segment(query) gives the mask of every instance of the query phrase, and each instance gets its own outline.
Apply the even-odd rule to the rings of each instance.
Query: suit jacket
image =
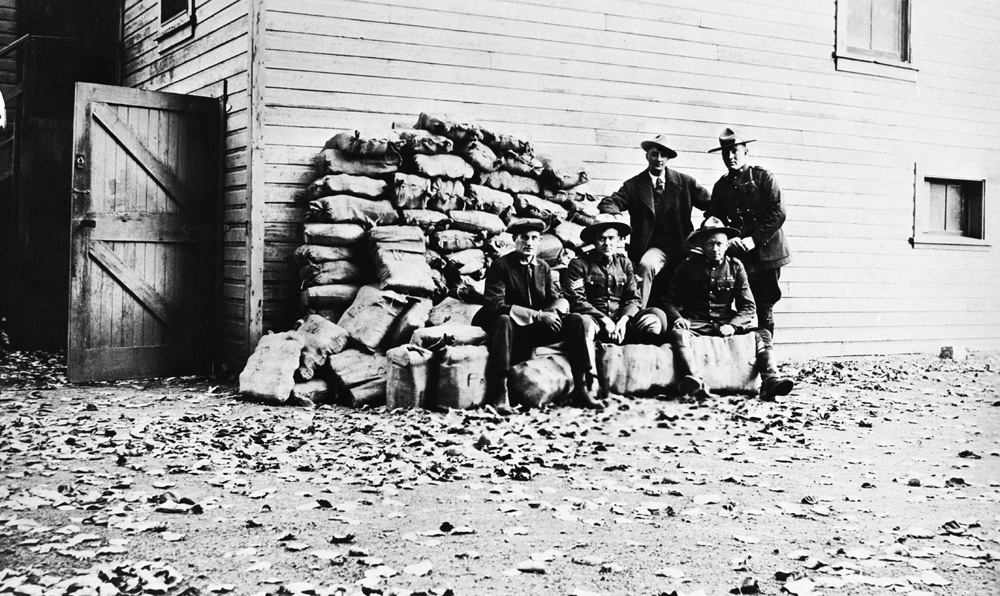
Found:
[[[484,307],[476,313],[472,323],[488,330],[501,315],[509,315],[513,305],[539,310],[547,308],[557,299],[562,297],[559,286],[554,280],[549,266],[537,256],[531,264],[522,264],[522,254],[514,251],[494,260],[486,272],[484,294]],[[531,282],[529,285],[527,271],[531,269]]]
[[[600,202],[599,209],[602,213],[620,213],[626,211],[630,214],[632,232],[627,253],[633,262],[637,264],[650,245],[650,241],[654,234],[660,234],[669,248],[668,255],[672,260],[681,261],[686,255],[685,240],[693,230],[691,220],[692,206],[705,210],[710,202],[709,192],[690,176],[667,168],[664,175],[663,209],[668,210],[675,206],[673,221],[666,221],[667,230],[653,230],[655,214],[653,202],[654,190],[648,171],[644,171],[624,182],[620,189]]]
[[[705,215],[718,217],[728,225],[741,230],[741,237],[752,237],[755,248],[748,252],[736,252],[735,246],[729,254],[738,258],[743,262],[750,274],[782,267],[791,261],[790,251],[782,229],[786,216],[782,202],[780,188],[772,175],[765,169],[755,166],[748,166],[735,177],[723,176],[714,186],[709,207]]]

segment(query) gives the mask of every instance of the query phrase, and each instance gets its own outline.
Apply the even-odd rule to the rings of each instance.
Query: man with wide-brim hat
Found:
[[[640,146],[645,152],[647,169],[625,181],[619,190],[602,200],[599,206],[600,212],[615,214],[628,212],[632,231],[628,247],[628,254],[640,279],[640,306],[648,306],[653,287],[652,280],[663,270],[668,278],[685,257],[685,239],[693,229],[691,221],[692,206],[704,210],[709,204],[709,193],[690,176],[667,168],[667,162],[678,155],[664,134],[641,141]]]
[[[540,238],[546,226],[542,220],[531,218],[514,219],[506,229],[513,237],[515,250],[494,260],[486,272],[483,308],[477,312],[472,322],[485,330],[489,336],[489,357],[487,365],[487,403],[503,416],[513,413],[508,392],[508,379],[511,366],[526,359],[535,347],[565,341],[574,376],[581,381],[574,398],[577,405],[601,409],[596,395],[586,393],[581,387],[588,374],[596,376],[596,369],[590,370],[585,343],[584,322],[581,316],[569,313],[569,304],[564,298],[548,264],[538,257]]]
[[[581,241],[594,247],[571,261],[562,275],[563,294],[569,299],[571,312],[581,314],[585,320],[588,343],[588,354],[595,359],[596,341],[619,344],[626,343],[661,343],[667,315],[655,307],[640,310],[640,299],[631,262],[621,250],[623,239],[632,232],[622,215],[600,214],[594,223],[586,227],[580,234]]]
[[[668,338],[675,351],[675,367],[681,392],[687,396],[702,397],[708,396],[708,390],[694,366],[695,362],[689,347],[689,338],[693,335],[703,335],[729,337],[735,334],[756,333],[756,366],[761,378],[760,398],[772,401],[776,396],[789,394],[794,385],[790,379],[779,377],[773,360],[770,331],[753,326],[756,308],[745,269],[740,261],[726,254],[731,239],[738,238],[740,231],[711,216],[705,220],[700,228],[689,235],[687,240],[692,247],[700,248],[701,252],[693,254],[679,266],[670,283],[664,306],[669,322]]]
[[[782,228],[786,218],[781,191],[773,175],[765,169],[747,164],[748,144],[756,141],[731,128],[725,128],[719,136],[719,145],[708,152],[719,152],[728,171],[714,186],[706,216],[714,216],[740,231],[730,242],[729,254],[739,259],[746,268],[750,286],[756,300],[758,325],[774,334],[773,306],[782,298],[779,284],[781,269],[791,261],[790,251]]]

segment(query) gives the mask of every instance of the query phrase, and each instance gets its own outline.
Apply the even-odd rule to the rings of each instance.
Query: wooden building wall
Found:
[[[299,241],[297,221],[303,216],[293,194],[311,179],[309,160],[335,130],[378,131],[397,121],[412,124],[420,111],[445,112],[529,138],[543,150],[579,157],[587,162],[594,194],[608,193],[644,166],[639,140],[653,133],[668,132],[681,155],[669,165],[691,174],[709,188],[725,170],[717,154],[707,155],[722,127],[732,125],[761,140],[751,146],[753,162],[772,170],[783,188],[789,216],[786,228],[795,257],[780,279],[784,296],[777,309],[777,340],[784,353],[798,356],[929,351],[949,342],[976,348],[1000,348],[999,197],[994,143],[1000,132],[998,46],[992,41],[1000,22],[1000,6],[969,0],[941,3],[913,3],[912,49],[918,71],[915,82],[837,71],[834,62],[836,1],[788,2],[781,0],[661,0],[656,2],[585,0],[508,1],[417,0],[268,0],[266,18],[266,237],[264,328],[287,329],[297,309],[293,271],[283,260]],[[962,167],[988,179],[987,249],[912,248],[915,163]]]
[[[5,47],[17,39],[18,35],[17,8],[17,0],[0,0],[0,48]],[[13,88],[17,83],[17,49],[15,51],[0,58],[0,90],[6,99]]]
[[[192,38],[175,44],[169,40],[159,40],[159,2],[155,0],[125,0],[123,85],[149,90],[220,97],[224,91],[228,94],[225,143],[224,235],[222,279],[222,320],[220,324],[223,355],[235,359],[244,358],[254,347],[252,296],[248,288],[254,287],[249,263],[252,228],[248,203],[250,138],[254,131],[251,125],[250,24],[259,2],[247,0],[196,0],[195,12],[196,24]]]

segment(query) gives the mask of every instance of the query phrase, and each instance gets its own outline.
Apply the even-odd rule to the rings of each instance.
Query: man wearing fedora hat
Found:
[[[576,386],[574,401],[578,406],[599,409],[603,407],[596,398],[596,366],[590,364],[587,352],[584,320],[579,314],[568,314],[569,306],[551,272],[549,265],[538,257],[540,238],[547,225],[540,219],[523,218],[512,220],[507,229],[514,239],[515,250],[494,260],[486,272],[484,294],[485,304],[476,314],[472,322],[486,331],[490,338],[486,380],[487,401],[503,416],[512,413],[508,392],[508,378],[511,365],[527,359],[533,348],[565,340]]]
[[[669,147],[665,135],[660,134],[641,143],[648,165],[646,170],[624,182],[619,190],[602,200],[598,207],[601,212],[615,214],[629,212],[632,231],[627,252],[641,280],[641,292],[640,305],[645,308],[649,303],[654,278],[662,271],[666,271],[665,279],[669,279],[675,269],[686,258],[684,240],[693,229],[691,221],[692,206],[705,210],[709,203],[709,192],[697,183],[694,178],[666,167],[668,160],[677,157],[677,152]]]
[[[702,250],[701,254],[692,254],[677,270],[670,283],[665,305],[670,327],[667,338],[674,347],[677,373],[681,392],[686,395],[700,397],[708,394],[701,378],[694,369],[688,339],[691,335],[709,335],[726,337],[736,334],[755,332],[757,341],[756,366],[761,378],[760,398],[764,400],[773,400],[776,396],[789,394],[795,384],[789,379],[778,376],[773,362],[770,331],[753,327],[756,309],[744,266],[739,260],[726,256],[730,240],[739,237],[740,230],[729,227],[716,217],[708,217],[700,228],[689,235],[687,243]]]
[[[779,186],[771,173],[764,169],[747,163],[747,144],[754,142],[731,128],[726,128],[719,137],[719,146],[708,152],[720,152],[728,171],[714,186],[706,216],[714,216],[738,230],[738,236],[730,241],[729,253],[739,259],[745,267],[757,306],[758,326],[774,334],[773,307],[781,297],[779,282],[781,268],[792,260],[782,228],[786,215]]]
[[[660,337],[666,326],[666,315],[659,308],[650,308],[640,311],[640,299],[631,262],[620,250],[622,239],[631,232],[631,227],[616,216],[601,213],[595,222],[580,233],[581,241],[595,247],[571,261],[562,276],[563,293],[569,299],[571,312],[583,315],[588,341],[588,354],[592,361],[595,357],[595,341],[600,341],[619,344],[626,343],[659,343]]]

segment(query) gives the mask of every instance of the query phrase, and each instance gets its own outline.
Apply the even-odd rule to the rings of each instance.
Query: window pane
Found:
[[[872,42],[871,49],[889,53],[901,57],[902,0],[873,0],[872,15]]]
[[[928,212],[927,231],[933,232],[938,231],[944,231],[945,227],[945,202],[946,186],[942,184],[931,182],[929,196]]]
[[[946,189],[945,212],[945,219],[944,230],[951,232],[963,232],[963,194],[961,185],[947,185]]]
[[[164,23],[179,15],[186,13],[188,8],[188,0],[160,0],[161,15],[160,22]]]
[[[841,0],[839,6],[846,10],[847,20],[846,42],[848,46],[856,48],[871,48],[872,10],[872,0]]]

